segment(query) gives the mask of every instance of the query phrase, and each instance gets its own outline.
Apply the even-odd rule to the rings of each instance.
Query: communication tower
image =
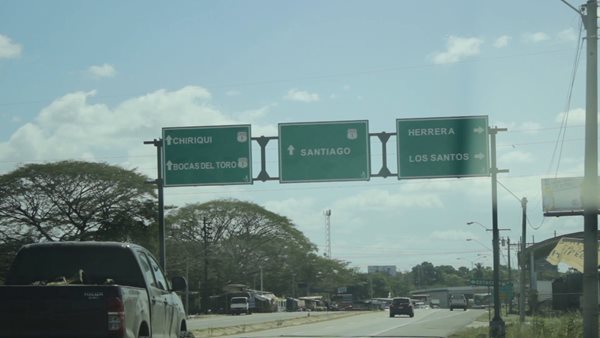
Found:
[[[326,220],[326,250],[325,254],[327,257],[331,259],[331,223],[330,225],[331,210],[329,209],[324,211],[324,213]]]

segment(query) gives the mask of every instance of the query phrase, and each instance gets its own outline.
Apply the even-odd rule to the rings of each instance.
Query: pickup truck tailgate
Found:
[[[120,296],[119,287],[113,286],[68,285],[70,286],[6,286],[0,287],[0,337],[6,338],[15,337],[108,337],[108,303],[110,298]]]

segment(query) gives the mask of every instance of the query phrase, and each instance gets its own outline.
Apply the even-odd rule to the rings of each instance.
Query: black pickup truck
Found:
[[[186,280],[177,276],[169,283],[150,252],[138,245],[112,242],[54,242],[27,245],[20,249],[8,273],[5,285],[0,287],[0,338],[41,337],[49,338],[86,337],[137,338],[147,337],[158,338],[192,338],[193,334],[187,331],[186,316],[181,300],[175,292],[186,289]]]

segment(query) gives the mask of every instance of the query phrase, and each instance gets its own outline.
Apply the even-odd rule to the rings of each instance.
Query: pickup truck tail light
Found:
[[[109,297],[108,300],[108,307],[107,305],[108,313],[108,331],[111,336],[122,337],[125,332],[125,311],[123,302],[120,297]]]

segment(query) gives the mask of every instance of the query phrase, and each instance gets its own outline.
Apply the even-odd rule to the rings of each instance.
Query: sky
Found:
[[[73,160],[105,162],[157,177],[156,148],[142,142],[160,138],[164,127],[251,125],[251,137],[278,136],[278,123],[367,120],[370,132],[396,132],[396,119],[471,116],[488,116],[489,126],[508,129],[497,134],[497,165],[510,172],[498,174],[498,217],[502,235],[517,244],[521,235],[521,198],[528,198],[527,242],[538,242],[550,237],[584,230],[582,217],[543,217],[541,178],[584,176],[585,45],[580,50],[580,15],[558,0],[502,1],[364,1],[352,0],[304,1],[187,1],[165,2],[129,1],[4,1],[0,2],[0,174],[8,173],[23,164]],[[165,188],[165,204],[179,206],[219,199],[250,201],[289,218],[324,254],[327,242],[324,210],[331,210],[331,255],[365,272],[368,265],[396,265],[400,272],[424,261],[437,265],[470,266],[479,263],[492,266],[491,232],[484,230],[492,226],[492,190],[490,177],[400,180],[396,177],[373,177],[368,181],[301,183],[260,182],[245,185],[174,187]],[[271,176],[278,176],[277,141],[266,146],[267,170]],[[374,174],[381,168],[382,149],[378,139],[371,138],[371,169]],[[387,148],[388,166],[397,173],[395,135]],[[252,168],[255,178],[260,170],[260,146],[252,142]],[[501,264],[507,264],[507,247],[502,248]],[[511,263],[516,267],[515,248],[511,248]]]

